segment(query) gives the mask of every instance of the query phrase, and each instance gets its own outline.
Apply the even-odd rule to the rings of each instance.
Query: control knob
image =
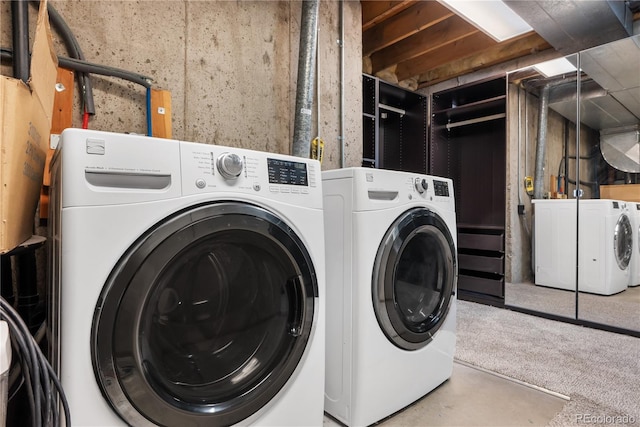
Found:
[[[428,190],[428,181],[424,178],[416,178],[414,182],[415,187],[417,191],[421,194]]]
[[[243,168],[243,161],[240,156],[233,153],[228,153],[228,152],[220,155],[217,159],[217,168],[219,172],[222,177],[228,180],[235,179],[241,175]]]

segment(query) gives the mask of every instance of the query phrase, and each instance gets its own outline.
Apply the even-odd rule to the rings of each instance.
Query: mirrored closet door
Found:
[[[552,61],[512,72],[508,76],[508,94],[510,117],[508,121],[509,163],[508,182],[517,183],[510,187],[507,242],[512,256],[507,268],[509,280],[505,286],[505,306],[623,332],[640,333],[640,182],[640,37],[634,36]]]

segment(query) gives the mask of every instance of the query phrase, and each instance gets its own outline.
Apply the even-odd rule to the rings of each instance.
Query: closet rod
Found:
[[[507,117],[505,112],[498,114],[471,119],[458,122],[450,123],[446,124],[446,129],[450,129],[471,124],[479,123],[498,119]]]
[[[379,103],[379,105],[378,103],[379,108],[394,112],[404,115],[406,114],[406,111],[402,109],[394,107]]]

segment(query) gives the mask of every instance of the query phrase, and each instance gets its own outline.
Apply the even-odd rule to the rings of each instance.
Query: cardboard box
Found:
[[[46,3],[46,0],[40,4],[31,59],[30,77],[27,84],[18,79],[0,75],[0,254],[8,252],[32,236],[36,210],[41,188],[51,125],[57,70],[57,59],[52,42]]]

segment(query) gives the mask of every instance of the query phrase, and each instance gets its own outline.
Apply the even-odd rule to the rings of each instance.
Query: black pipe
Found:
[[[580,184],[586,186],[595,186],[596,184],[596,182],[580,180]],[[568,178],[566,178],[569,183],[575,185],[576,183],[575,179],[573,179],[566,177]]]
[[[11,258],[9,255],[0,255],[0,281],[1,295],[9,304],[13,306],[15,300],[14,296],[13,281]]]
[[[569,121],[565,118],[563,122],[564,132],[564,142],[563,140],[564,148],[564,155],[560,165],[564,165],[564,169],[562,175],[559,170],[558,177],[562,176],[563,182],[564,194],[567,194],[569,190],[568,185],[567,177],[569,172],[568,166],[569,144],[569,127],[568,125]]]
[[[13,73],[15,78],[20,79],[26,83],[29,78],[30,59],[29,54],[29,35],[28,2],[24,0],[15,0],[11,2],[12,19],[13,51],[15,52],[13,64]]]
[[[116,77],[136,83],[145,87],[150,89],[152,78],[140,74],[134,73],[113,67],[96,64],[71,58],[58,57],[59,64],[65,68],[86,73],[98,74],[111,77]]]
[[[580,156],[580,159],[583,160],[590,160],[594,158],[595,156],[595,154],[588,156],[583,156],[585,155]],[[575,160],[576,158],[576,156],[575,155],[571,155],[567,158]]]
[[[143,86],[146,88],[150,88],[152,79],[150,77],[117,68],[88,62],[76,59],[58,56],[58,62],[60,66],[76,71],[87,73],[97,74],[112,77],[120,78]],[[0,48],[0,56],[6,58],[12,58],[13,54],[10,49]]]
[[[47,9],[50,21],[57,31],[63,40],[71,57],[81,60],[85,60],[85,57],[81,49],[79,44],[72,31],[66,22],[52,5],[51,3],[47,3]],[[80,86],[82,98],[84,102],[84,106],[87,113],[95,116],[95,108],[91,83],[89,76],[84,72],[79,75],[78,82]],[[31,1],[32,5],[39,7],[41,1]]]
[[[40,298],[37,286],[37,269],[35,252],[32,250],[15,256],[17,260],[18,284],[18,304],[17,308],[19,312],[32,334],[37,330],[44,320],[44,311],[40,303]]]

